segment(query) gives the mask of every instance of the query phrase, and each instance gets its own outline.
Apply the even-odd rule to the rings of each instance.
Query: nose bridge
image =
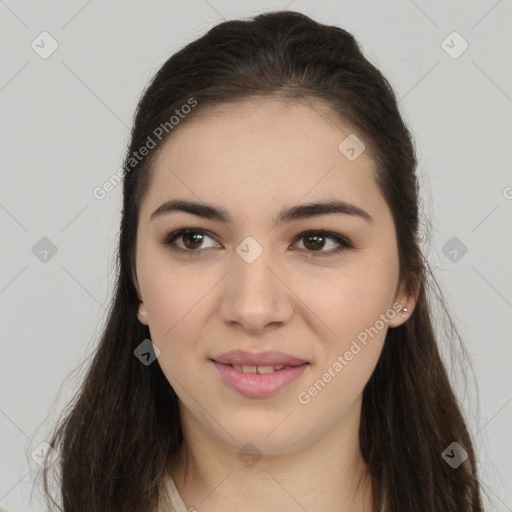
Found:
[[[277,277],[279,270],[278,258],[272,256],[276,253],[270,248],[266,248],[253,237],[247,237],[236,247],[236,252],[233,256],[233,268],[227,277],[226,288],[221,309],[224,321],[241,323],[249,330],[258,330],[264,328],[268,323],[286,322],[294,310],[291,297],[281,279]]]

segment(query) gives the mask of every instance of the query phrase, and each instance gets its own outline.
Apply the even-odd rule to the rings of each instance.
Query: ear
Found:
[[[388,326],[392,328],[400,326],[408,320],[414,311],[418,299],[421,283],[419,279],[413,296],[407,295],[404,291],[404,286],[402,282],[397,293],[396,293],[392,308],[395,313],[394,317],[390,321]],[[406,311],[402,310],[406,307]]]
[[[135,288],[136,292],[139,302],[139,306],[137,314],[137,317],[140,323],[144,325],[148,325],[147,311],[141,297],[141,293],[136,273],[134,270],[132,273],[132,281]]]
[[[147,311],[143,302],[140,302],[137,314],[137,317],[140,323],[144,325],[148,325]]]

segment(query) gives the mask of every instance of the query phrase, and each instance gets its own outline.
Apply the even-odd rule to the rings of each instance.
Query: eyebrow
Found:
[[[358,217],[363,219],[370,224],[374,224],[374,219],[364,210],[357,206],[341,200],[330,200],[332,201],[317,202],[297,205],[280,211],[277,217],[274,221],[275,225],[280,225],[298,220],[322,215],[333,214],[341,214]],[[203,218],[227,223],[231,222],[233,218],[227,209],[222,207],[181,199],[174,199],[166,202],[159,207],[151,214],[150,219],[151,220],[169,213],[176,212],[185,212]]]

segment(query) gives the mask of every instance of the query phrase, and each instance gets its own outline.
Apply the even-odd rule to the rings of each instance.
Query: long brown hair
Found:
[[[157,362],[147,366],[134,357],[134,349],[150,336],[148,328],[137,321],[138,296],[135,286],[135,247],[139,207],[148,185],[155,156],[172,132],[208,107],[257,95],[300,99],[309,98],[324,100],[338,116],[361,132],[377,167],[377,183],[392,213],[396,227],[401,279],[411,297],[419,290],[416,306],[408,322],[389,330],[379,362],[364,389],[359,435],[361,452],[370,469],[375,512],[479,512],[483,510],[472,442],[459,404],[439,352],[433,317],[444,316],[449,330],[442,343],[457,340],[465,357],[469,359],[421,248],[416,151],[409,131],[402,119],[392,87],[380,71],[365,58],[352,34],[338,27],[320,24],[297,11],[268,12],[250,19],[222,22],[169,58],[157,72],[139,102],[124,165],[122,218],[119,240],[115,292],[100,340],[78,393],[55,428],[50,443],[60,454],[60,461],[43,472],[44,489],[48,506],[59,505],[50,494],[51,472],[57,468],[62,510],[69,512],[150,511],[158,503],[169,460],[175,456],[183,439],[177,397]],[[467,459],[456,468],[446,462],[445,450],[453,458],[453,443],[458,443],[467,454]],[[442,307],[436,312],[429,300],[437,298]]]

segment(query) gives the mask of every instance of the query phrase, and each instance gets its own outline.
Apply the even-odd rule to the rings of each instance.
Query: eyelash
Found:
[[[339,247],[330,251],[314,251],[303,249],[307,252],[312,254],[310,258],[333,256],[353,247],[352,243],[347,239],[335,233],[323,230],[310,230],[301,233],[295,237],[293,244],[308,236],[320,236],[334,241],[339,244]],[[199,254],[203,251],[211,248],[193,250],[180,248],[175,245],[174,241],[181,236],[187,234],[198,234],[215,239],[209,232],[200,228],[192,228],[184,227],[167,234],[161,242],[162,244],[168,246],[172,251],[183,253],[188,253],[191,257]]]

